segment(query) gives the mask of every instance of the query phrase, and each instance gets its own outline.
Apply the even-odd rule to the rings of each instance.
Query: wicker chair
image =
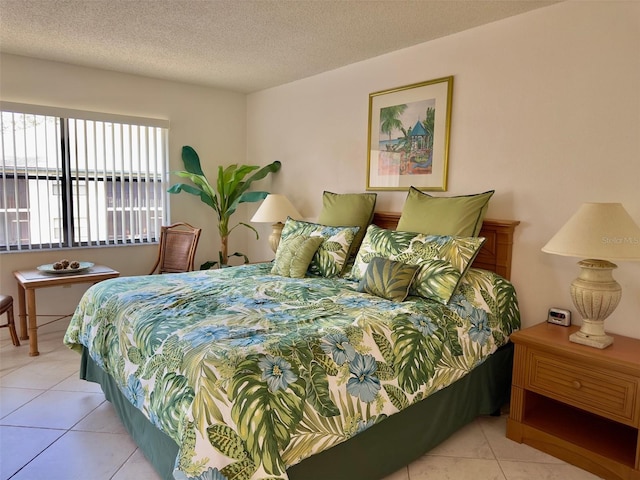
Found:
[[[192,226],[186,223],[176,223],[169,226],[162,226],[159,245],[159,251],[157,260],[150,274],[159,273],[176,273],[192,271],[194,266],[194,259],[197,246],[201,232],[201,229]]]
[[[12,341],[15,346],[20,346],[20,344],[16,330],[15,326],[13,304],[13,297],[5,295],[0,295],[0,315],[7,313],[7,324],[0,325],[0,327],[8,327]]]

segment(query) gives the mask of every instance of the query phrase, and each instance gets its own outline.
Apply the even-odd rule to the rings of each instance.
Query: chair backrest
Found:
[[[150,274],[156,273],[176,273],[192,271],[194,266],[194,258],[201,230],[186,223],[179,222],[168,226],[162,226],[159,245],[159,251],[157,260]]]

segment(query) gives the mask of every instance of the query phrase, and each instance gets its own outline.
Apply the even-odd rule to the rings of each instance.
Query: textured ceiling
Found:
[[[0,0],[0,51],[15,54],[165,79],[217,87],[240,92],[253,92],[299,79],[551,4],[555,0],[436,0],[278,0]]]

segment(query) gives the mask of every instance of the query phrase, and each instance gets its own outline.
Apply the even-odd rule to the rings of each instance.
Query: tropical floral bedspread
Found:
[[[500,346],[519,325],[519,311],[512,284],[495,274],[473,269],[468,272],[449,306],[413,297],[399,304],[356,291],[357,283],[341,279],[294,279],[271,275],[268,263],[209,271],[113,279],[92,286],[83,297],[65,335],[65,343],[76,350],[87,348],[93,360],[115,379],[124,395],[155,425],[180,445],[174,473],[175,479],[287,479],[285,469],[311,455],[338,444],[464,376]]]

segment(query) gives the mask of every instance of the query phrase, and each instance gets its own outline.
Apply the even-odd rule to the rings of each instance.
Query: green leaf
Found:
[[[449,321],[451,322],[444,322],[444,327],[442,330],[444,336],[444,340],[449,347],[453,354],[457,356],[463,354],[463,351],[459,341],[458,333],[455,322]]]
[[[251,225],[247,224],[243,222],[239,222],[236,226],[232,227],[229,231],[229,233],[237,227],[241,225],[244,226],[248,228],[254,232],[257,240],[259,237],[258,231]]]
[[[392,325],[392,336],[395,340],[394,347],[394,352],[396,359],[396,369],[398,373],[398,383],[401,388],[412,394],[417,392],[421,386],[425,385],[434,374],[436,365],[442,353],[442,342],[437,334],[427,337],[412,324],[408,315],[401,315],[395,318]]]
[[[500,320],[502,331],[508,334],[519,328],[521,320],[519,308],[517,299],[515,289],[511,283],[505,279],[496,275],[495,285],[496,299],[499,308],[498,317]]]
[[[281,167],[281,162],[277,160],[261,168],[255,173],[247,179],[246,184],[250,184],[255,181],[260,180],[266,177],[270,173],[276,173]]]
[[[186,184],[174,184],[168,189],[168,193],[175,194],[179,193],[183,191],[190,194],[200,197],[201,201],[215,209],[216,201],[215,203],[215,198],[213,198],[209,195],[203,190]]]
[[[419,272],[414,283],[417,287],[417,291],[419,295],[429,298],[436,296],[446,302],[453,293],[457,285],[460,278],[460,273],[447,262],[443,260],[433,259],[425,263]]]
[[[173,371],[165,374],[162,378],[158,378],[154,384],[154,388],[150,395],[150,402],[149,409],[156,414],[157,420],[164,431],[175,439],[179,431],[180,417],[181,412],[186,411],[192,403],[194,398],[194,394],[193,389],[189,386],[188,379],[181,375],[177,375]]]
[[[257,202],[265,199],[269,193],[265,191],[252,191],[250,192],[246,192],[241,195],[239,199],[238,203]]]
[[[230,215],[234,213],[239,203],[244,202],[253,202],[261,200],[266,197],[260,198],[260,194],[254,197],[249,197],[242,199],[243,195],[250,187],[252,183],[265,177],[269,173],[274,173],[279,170],[282,162],[276,161],[261,168],[254,166],[240,166],[228,172],[230,176],[226,179],[233,188],[228,194],[229,197],[225,203],[225,211]],[[245,181],[242,182],[245,176],[256,169],[259,169]]]
[[[261,379],[261,371],[256,357],[251,357],[240,363],[231,381],[228,396],[234,399],[231,415],[238,428],[238,433],[243,440],[252,459],[257,463],[261,463],[268,474],[279,475],[284,473],[286,467],[279,453],[290,443],[290,436],[302,418],[305,394],[305,389],[301,382],[290,383],[286,391],[278,390],[274,392],[270,391],[265,381]]]
[[[140,351],[137,347],[130,347],[128,350],[127,355],[128,359],[133,363],[138,365],[142,363],[143,359],[142,353]]]
[[[245,460],[247,457],[247,452],[244,443],[237,433],[229,426],[221,424],[216,424],[208,427],[206,431],[211,445],[224,455],[235,460]]]
[[[395,370],[393,366],[383,362],[376,361],[377,368],[376,369],[376,375],[380,381],[388,381],[392,380],[396,377]]]
[[[323,368],[317,363],[313,361],[310,366],[311,367],[307,377],[306,388],[307,400],[320,415],[324,417],[328,417],[340,415],[340,411],[331,398],[327,374]]]
[[[416,234],[411,232],[400,232],[394,231],[393,233],[375,226],[374,225],[368,235],[370,238],[371,245],[375,246],[375,250],[379,256],[388,257],[408,249],[410,243]]]
[[[407,397],[403,391],[399,388],[393,385],[388,384],[384,384],[383,387],[389,398],[392,404],[399,410],[409,407],[410,403]]]
[[[393,346],[386,337],[382,334],[376,332],[372,332],[372,337],[384,359],[389,365],[393,365],[395,362],[395,357],[393,351]]]
[[[248,458],[238,462],[236,462],[226,466],[220,471],[224,477],[228,480],[249,480],[255,472],[257,468],[254,462],[253,462]]]
[[[200,160],[198,155],[192,147],[188,146],[183,146],[182,151],[182,159],[186,170],[191,173],[205,176],[201,168]]]

